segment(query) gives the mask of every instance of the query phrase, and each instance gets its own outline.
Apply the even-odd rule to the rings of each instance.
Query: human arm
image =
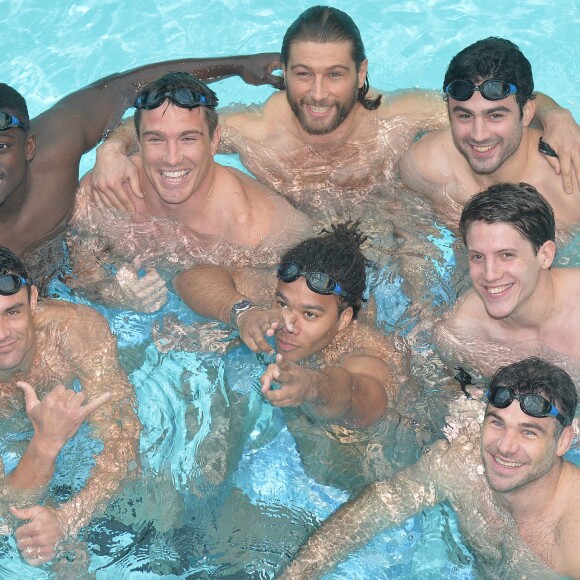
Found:
[[[363,546],[382,530],[400,524],[413,515],[445,499],[434,480],[438,477],[433,467],[449,445],[441,441],[431,447],[415,466],[403,470],[387,481],[374,483],[365,488],[357,497],[344,505],[328,518],[300,550],[293,561],[280,578],[284,580],[311,580],[322,577],[350,554]]]
[[[284,359],[283,355],[277,354],[275,363],[270,364],[260,379],[263,393],[273,405],[281,407],[292,406],[301,406],[305,412],[318,418],[351,427],[360,427],[370,425],[382,417],[387,409],[388,401],[385,384],[391,377],[387,364],[377,357],[365,355],[348,355],[339,366],[329,366],[317,371]],[[279,389],[275,389],[275,384],[281,385]]]
[[[543,140],[556,152],[557,156],[544,155],[547,161],[557,174],[561,175],[564,191],[570,194],[580,189],[580,129],[569,110],[562,107],[548,96],[542,93],[537,93],[536,100],[535,120],[539,122],[543,129]]]
[[[227,269],[218,265],[200,264],[179,274],[173,281],[176,290],[187,305],[200,315],[230,324],[230,316],[233,305],[246,299],[261,303],[267,302],[273,294],[275,279],[270,269],[243,268],[239,269]],[[265,336],[271,336],[283,323],[279,310],[275,309],[255,307],[250,309],[238,316],[237,323],[241,339],[254,352],[272,352],[272,348]]]
[[[134,411],[134,397],[133,390],[119,364],[116,343],[105,320],[91,308],[78,306],[73,309],[68,304],[61,307],[61,314],[67,317],[61,329],[59,350],[62,357],[61,363],[74,370],[82,385],[82,391],[90,401],[95,401],[107,390],[110,394],[110,400],[91,413],[88,420],[94,434],[103,444],[103,451],[95,457],[95,465],[85,486],[70,500],[57,507],[34,506],[11,511],[19,517],[31,520],[16,530],[17,544],[20,550],[30,550],[31,559],[29,563],[37,565],[51,559],[58,543],[67,537],[76,534],[91,518],[97,509],[113,496],[126,476],[137,468],[137,443],[140,427]],[[26,551],[22,554],[28,560]]]

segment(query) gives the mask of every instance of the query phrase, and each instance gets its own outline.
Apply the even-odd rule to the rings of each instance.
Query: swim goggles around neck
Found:
[[[277,277],[286,283],[294,282],[298,277],[303,276],[306,280],[308,288],[312,291],[319,294],[326,295],[334,294],[348,299],[352,298],[352,294],[342,288],[340,284],[327,274],[320,272],[304,272],[298,263],[281,263],[277,269]]]
[[[0,295],[4,296],[8,296],[16,294],[23,286],[32,283],[29,279],[24,278],[15,274],[9,274],[8,273],[0,275]]]
[[[501,100],[518,91],[517,87],[513,84],[504,81],[489,79],[477,85],[467,80],[454,80],[445,87],[444,92],[452,98],[459,101],[465,101],[470,99],[475,91],[479,91],[484,98],[492,101]]]
[[[134,108],[148,110],[158,108],[166,99],[170,99],[176,106],[183,108],[192,109],[200,106],[204,106],[214,110],[218,104],[218,98],[211,92],[207,95],[189,88],[180,88],[167,91],[162,88],[160,89],[152,89],[141,93],[134,102]]]
[[[25,131],[28,131],[27,124],[21,121],[16,117],[8,113],[0,111],[0,130],[6,130],[10,128],[20,128]]]
[[[502,409],[508,407],[515,399],[519,400],[521,410],[527,415],[538,418],[554,417],[565,427],[571,424],[571,421],[562,415],[555,406],[542,396],[535,394],[515,394],[511,389],[502,386],[498,386],[487,391],[485,396],[489,404],[497,408]]]

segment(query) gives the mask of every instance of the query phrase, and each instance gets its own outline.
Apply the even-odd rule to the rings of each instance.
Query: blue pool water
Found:
[[[162,356],[148,338],[156,317],[102,309],[119,341],[124,364],[137,390],[144,430],[141,440],[145,487],[135,491],[135,497],[146,497],[169,521],[139,524],[110,516],[95,521],[88,533],[90,568],[100,578],[200,577],[269,578],[319,522],[348,497],[345,491],[317,483],[304,473],[298,453],[281,415],[262,405],[245,373],[259,370],[250,353],[240,348],[223,356],[173,352]],[[49,7],[43,0],[24,0],[0,3],[5,28],[0,38],[0,54],[5,64],[2,79],[25,94],[32,116],[39,114],[62,96],[107,74],[158,60],[278,51],[285,28],[311,3],[300,1],[212,0],[126,1],[116,0],[58,1]],[[445,0],[390,2],[371,0],[357,4],[341,1],[332,4],[350,13],[359,26],[366,46],[372,85],[385,90],[412,87],[439,88],[447,62],[457,51],[473,41],[491,35],[505,36],[518,43],[533,64],[536,88],[551,95],[580,119],[580,96],[576,88],[580,73],[576,44],[580,15],[578,1],[559,1],[557,11],[550,0],[529,0],[507,10],[505,1]],[[381,535],[332,574],[330,578],[471,578],[471,557],[461,543],[452,513],[445,507],[416,517],[397,530]],[[267,87],[249,87],[235,77],[215,85],[221,104],[262,102],[273,90]],[[51,576],[23,565],[9,536],[0,543],[0,576],[37,579]],[[211,437],[218,425],[230,430],[231,446],[245,444],[232,455],[231,477],[215,486],[226,466],[198,460],[220,455],[220,442]],[[379,311],[401,314],[406,307],[405,297],[391,290],[380,293]],[[175,299],[163,312],[174,312],[184,320],[194,320]],[[67,478],[58,485],[71,487],[83,475],[66,466]],[[10,458],[12,442],[3,442],[3,458]],[[84,158],[83,172],[92,166],[94,153]],[[66,297],[66,290],[56,285],[52,291]],[[74,459],[84,456],[79,449],[70,451]],[[172,509],[180,526],[171,524]]]

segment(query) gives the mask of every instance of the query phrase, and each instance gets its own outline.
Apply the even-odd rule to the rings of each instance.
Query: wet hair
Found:
[[[280,264],[289,262],[299,264],[303,271],[324,273],[330,276],[344,288],[350,294],[350,298],[338,296],[339,304],[339,314],[349,306],[353,307],[353,318],[356,318],[364,300],[363,296],[366,289],[366,267],[369,263],[359,248],[368,237],[358,232],[359,221],[354,222],[350,221],[343,223],[331,225],[331,231],[323,229],[320,235],[303,241],[287,251],[280,260]]]
[[[23,278],[27,279],[29,278],[27,270],[23,263],[16,254],[6,247],[0,245],[0,275],[7,274],[15,274]],[[30,299],[30,285],[27,285],[28,296]]]
[[[467,247],[467,235],[473,222],[478,221],[489,223],[507,223],[516,228],[521,235],[531,243],[536,254],[542,245],[548,240],[555,241],[555,219],[552,207],[533,186],[526,183],[513,184],[509,183],[498,183],[471,197],[462,212],[459,224],[464,243]]]
[[[192,74],[185,72],[170,72],[142,87],[136,97],[136,100],[145,93],[152,91],[159,92],[168,92],[183,88],[189,89],[198,93],[212,101],[217,99],[215,92],[204,83]],[[212,108],[201,106],[205,113],[209,136],[212,139],[218,124],[218,113]],[[138,139],[140,135],[140,126],[142,110],[137,108],[134,115],[134,121]]]
[[[29,132],[30,124],[29,114],[26,102],[23,96],[16,90],[10,86],[4,83],[0,83],[0,110],[12,114],[18,118],[21,122],[25,124],[25,130]]]
[[[287,30],[283,38],[281,53],[281,62],[287,68],[291,44],[302,41],[309,41],[319,43],[336,43],[348,41],[352,42],[352,56],[358,73],[362,63],[366,58],[364,45],[358,28],[350,16],[344,12],[335,8],[327,6],[313,6],[300,14]],[[366,97],[370,87],[369,77],[367,73],[363,86],[358,91],[358,100],[367,110],[374,110],[380,105],[382,94],[372,100]]]
[[[570,421],[574,418],[578,401],[578,396],[576,386],[567,372],[560,367],[535,357],[530,357],[526,359],[501,368],[494,374],[489,385],[490,389],[500,386],[505,386],[518,395],[523,394],[535,394],[543,396],[553,404],[564,417]],[[557,438],[561,434],[563,427],[558,420]]]
[[[454,80],[467,80],[475,84],[491,79],[508,82],[514,84],[518,90],[515,95],[516,101],[520,108],[520,112],[523,116],[523,105],[529,100],[534,98],[534,84],[531,65],[518,46],[508,40],[496,37],[491,37],[478,41],[465,48],[453,57],[447,69],[444,80],[443,89]]]

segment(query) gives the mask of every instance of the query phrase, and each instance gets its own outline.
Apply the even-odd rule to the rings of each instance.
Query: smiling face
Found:
[[[552,241],[545,242],[535,254],[531,243],[520,234],[516,228],[507,223],[488,223],[481,221],[475,221],[470,226],[466,236],[466,241],[469,260],[470,277],[475,290],[481,298],[489,316],[496,319],[502,319],[514,314],[525,304],[530,302],[531,297],[537,289],[540,276],[549,269],[554,258],[555,246]]]
[[[198,191],[208,192],[211,185],[213,164],[213,159],[219,143],[219,128],[214,133],[213,138],[210,138],[205,114],[201,107],[191,109],[181,108],[166,101],[160,106],[150,110],[143,110],[140,123],[140,134],[139,143],[143,172],[149,184],[156,193],[163,204],[172,206],[185,203]]]
[[[0,209],[11,198],[16,190],[25,182],[27,170],[27,163],[33,159],[35,151],[36,141],[34,135],[25,133],[21,128],[10,128],[5,130],[0,130]],[[15,203],[21,203],[21,195],[19,198]],[[12,113],[7,108],[5,112]]]
[[[348,41],[333,43],[320,43],[309,41],[298,41],[291,45],[287,67],[284,67],[287,99],[303,130],[310,135],[326,135],[337,129],[349,115],[357,103],[358,89],[364,85],[367,69],[367,60],[362,62],[358,72],[352,56],[352,43]]]
[[[477,174],[488,175],[495,172],[517,152],[521,142],[524,128],[529,125],[534,115],[535,109],[534,101],[527,101],[523,108],[523,119],[514,95],[498,101],[486,100],[477,90],[468,101],[458,101],[448,97],[448,107],[452,135],[455,146],[468,162],[473,172]]]
[[[273,307],[280,309],[286,326],[276,333],[276,342],[277,352],[283,355],[286,360],[297,362],[306,358],[324,349],[334,338],[341,331],[351,322],[353,312],[350,306],[338,314],[339,298],[335,295],[321,295],[310,290],[304,277],[300,276],[295,282],[286,283],[279,280]],[[288,323],[293,324],[293,331],[288,330]]]
[[[0,295],[0,373],[9,374],[17,370],[21,366],[28,354],[32,352],[35,334],[34,330],[33,319],[37,303],[37,290],[35,286],[30,286],[31,294],[29,300],[27,287],[22,287],[15,295],[5,296]]]
[[[556,438],[557,419],[551,417],[545,418],[536,418],[523,413],[518,400],[514,400],[508,407],[501,409],[488,405],[482,429],[481,442],[481,451],[488,483],[493,491],[503,493],[516,491],[527,485],[539,480],[552,470],[569,447],[571,440],[570,427],[564,429],[560,436]]]

